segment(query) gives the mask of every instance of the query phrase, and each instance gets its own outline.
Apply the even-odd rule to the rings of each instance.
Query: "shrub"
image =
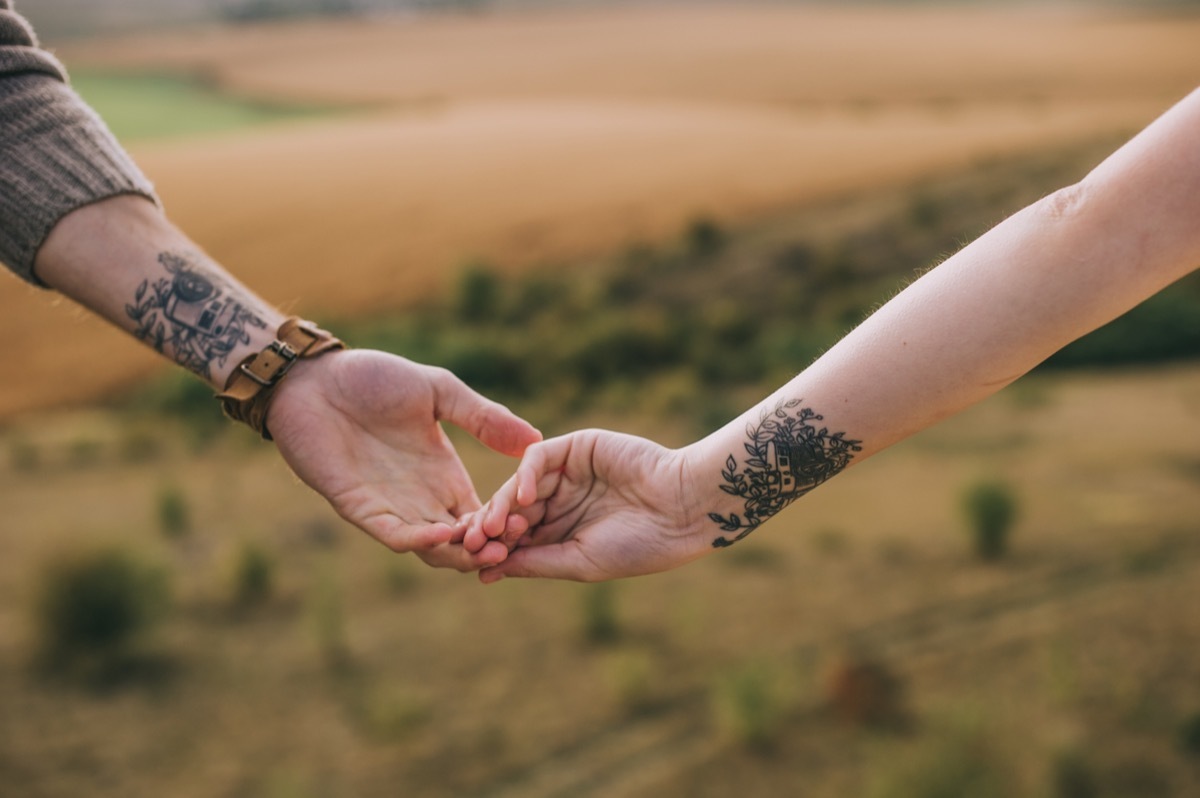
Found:
[[[30,472],[35,471],[41,466],[41,453],[39,449],[33,442],[23,438],[13,438],[9,445],[9,459],[11,467],[15,470],[21,472]]]
[[[649,653],[643,651],[630,650],[615,652],[604,661],[604,675],[616,700],[625,711],[634,715],[649,712],[654,707],[654,694],[653,685],[656,669],[655,662]]]
[[[177,419],[188,429],[191,443],[199,449],[216,440],[220,434],[231,426],[222,414],[219,405],[214,401],[212,388],[192,375],[179,371],[173,371],[143,390],[133,400],[131,410],[138,412],[147,411]]]
[[[160,618],[167,604],[168,595],[166,574],[141,562],[120,548],[109,548],[76,555],[55,563],[47,570],[36,604],[36,627],[41,638],[42,654],[47,665],[53,668],[70,667],[82,663],[111,660],[127,653],[132,645]]]
[[[331,568],[326,568],[320,575],[312,600],[312,610],[315,636],[319,652],[327,667],[335,671],[343,670],[352,662],[346,630],[342,593],[335,574]]]
[[[496,317],[500,308],[501,294],[501,286],[499,278],[491,268],[481,263],[472,263],[465,268],[459,281],[457,307],[459,317],[464,321],[471,323],[490,320]]]
[[[893,724],[903,719],[901,681],[882,661],[855,655],[843,655],[832,666],[826,681],[825,693],[826,703],[842,719],[858,726]]]
[[[161,455],[164,449],[164,440],[151,430],[136,428],[124,430],[119,443],[119,451],[121,459],[128,463],[140,463],[150,461]]]
[[[411,557],[401,557],[387,558],[383,574],[386,587],[392,593],[396,595],[406,595],[414,592],[419,586],[421,579],[421,573],[415,565]]]
[[[942,219],[942,208],[936,198],[924,193],[920,193],[912,198],[908,213],[910,223],[921,230],[928,230],[936,228]]]
[[[486,394],[502,393],[510,396],[526,394],[529,384],[527,363],[528,358],[513,354],[486,340],[477,340],[469,342],[464,341],[448,347],[435,359],[439,364],[451,371],[471,387]]]
[[[1181,751],[1193,757],[1200,758],[1200,711],[1191,715],[1180,724],[1177,734],[1178,744]]]
[[[979,557],[986,560],[994,560],[1003,556],[1007,549],[1009,535],[1017,514],[1018,502],[1013,489],[1002,482],[987,481],[977,483],[967,488],[963,495],[963,507],[973,538],[974,549]]]
[[[1094,798],[1100,794],[1095,776],[1089,764],[1078,751],[1068,751],[1059,754],[1052,763],[1051,778],[1051,793],[1054,798]]]
[[[156,511],[160,534],[170,539],[178,539],[186,536],[191,530],[191,514],[186,497],[180,488],[174,485],[165,485],[159,490],[156,501]]]
[[[69,462],[75,467],[86,467],[96,464],[99,460],[103,451],[103,444],[97,439],[86,436],[80,436],[69,442],[67,450]]]
[[[604,582],[584,587],[581,602],[583,626],[583,636],[587,642],[600,644],[611,643],[620,637],[620,628],[615,597],[615,586],[610,582]]]
[[[241,607],[247,607],[265,602],[271,595],[274,578],[274,562],[266,551],[256,543],[244,543],[236,557],[233,574],[233,596],[235,604]]]
[[[751,750],[768,751],[774,747],[783,715],[783,701],[774,676],[763,664],[755,662],[746,664],[723,675],[715,684],[712,697],[718,725],[725,734]]]
[[[1044,366],[1049,368],[1066,367],[1109,366],[1135,363],[1162,362],[1200,357],[1200,277],[1192,275],[1132,309],[1122,316],[1074,342],[1048,359]]]
[[[689,224],[685,235],[687,247],[690,254],[699,257],[708,257],[720,251],[725,243],[726,237],[724,232],[713,219],[700,217],[695,219]]]

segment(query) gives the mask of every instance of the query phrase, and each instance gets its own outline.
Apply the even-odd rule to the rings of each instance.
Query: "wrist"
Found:
[[[282,386],[292,370],[304,360],[310,360],[332,351],[344,348],[344,344],[338,339],[310,322],[290,316],[279,326],[274,338],[261,349],[246,356],[229,374],[223,391],[217,395],[226,414],[232,419],[244,422],[266,439],[272,439],[267,423],[267,415],[278,389]]]
[[[730,484],[725,476],[728,472],[728,461],[735,448],[741,445],[722,429],[680,450],[686,477],[685,493],[688,497],[688,525],[692,535],[704,541],[704,545],[709,549],[722,547],[718,540],[726,534],[715,516],[727,519],[734,517],[741,519],[745,513],[745,500],[723,488]]]

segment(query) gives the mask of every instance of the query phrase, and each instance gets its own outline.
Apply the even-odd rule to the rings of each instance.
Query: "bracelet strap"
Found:
[[[244,422],[267,440],[272,439],[266,424],[267,413],[276,388],[298,359],[313,358],[332,350],[345,348],[344,343],[312,323],[296,317],[289,317],[279,328],[276,339],[261,351],[245,358],[231,373],[222,392],[215,397],[221,402],[225,414],[234,420]]]

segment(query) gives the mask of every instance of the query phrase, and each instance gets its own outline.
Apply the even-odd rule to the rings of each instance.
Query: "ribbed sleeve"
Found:
[[[153,188],[100,119],[65,82],[65,72],[55,58],[41,48],[26,22],[10,10],[8,0],[0,0],[0,261],[29,282],[38,283],[33,271],[35,256],[57,221],[79,207],[119,194],[136,194],[157,202]]]

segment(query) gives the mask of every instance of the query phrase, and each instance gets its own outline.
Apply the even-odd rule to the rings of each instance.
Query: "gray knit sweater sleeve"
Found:
[[[58,220],[79,207],[119,194],[137,194],[157,202],[153,188],[99,118],[68,85],[64,68],[50,53],[40,48],[33,32],[26,21],[12,11],[10,0],[0,0],[0,262],[28,281],[39,284],[32,267],[38,250]]]

